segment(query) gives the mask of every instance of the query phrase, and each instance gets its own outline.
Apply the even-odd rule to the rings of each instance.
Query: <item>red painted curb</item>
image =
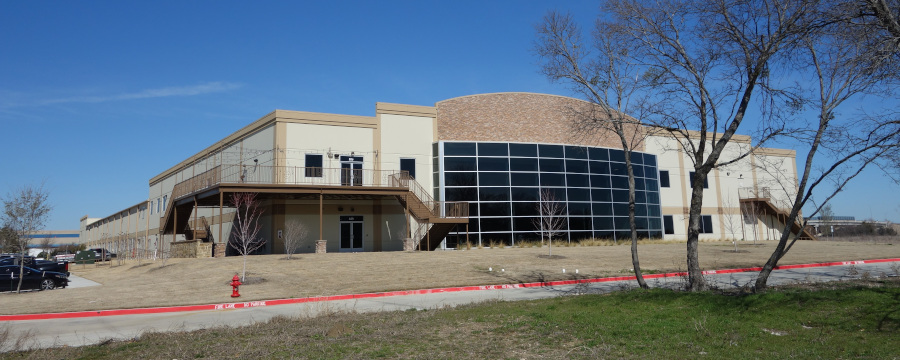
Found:
[[[616,277],[540,282],[516,284],[470,286],[398,291],[297,298],[215,304],[146,308],[89,311],[58,313],[8,315],[0,315],[0,321],[17,321],[74,318],[182,312],[236,309],[291,304],[357,299],[375,298],[410,295],[472,291],[524,288],[567,285],[635,280],[635,276]],[[848,265],[854,265],[889,262],[900,262],[900,257],[890,259],[881,259],[777,266],[776,270]],[[715,270],[703,271],[703,274],[718,274],[760,271],[761,267]],[[687,272],[652,274],[644,275],[645,279],[685,276]]]

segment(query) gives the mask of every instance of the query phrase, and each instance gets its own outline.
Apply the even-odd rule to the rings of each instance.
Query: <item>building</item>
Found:
[[[540,231],[535,224],[540,215],[536,205],[544,191],[565,206],[562,241],[627,237],[627,179],[624,167],[624,153],[609,134],[585,134],[572,130],[571,110],[591,106],[586,102],[561,96],[526,93],[498,93],[457,97],[426,106],[377,103],[374,117],[276,110],[149,179],[148,199],[102,219],[81,218],[83,240],[122,253],[144,254],[173,246],[180,256],[224,256],[235,219],[229,195],[241,192],[257,193],[263,210],[261,236],[266,242],[260,253],[284,252],[284,230],[297,220],[309,230],[309,237],[300,245],[300,251],[390,251],[414,245],[422,249],[453,248],[468,241],[473,244],[538,240]],[[704,239],[765,239],[777,237],[786,216],[784,208],[796,183],[795,153],[791,150],[759,149],[739,162],[711,172],[704,198],[702,225]],[[632,154],[637,183],[637,218],[641,238],[686,239],[691,164],[678,139],[637,129],[646,139]],[[750,149],[750,137],[736,136],[725,152],[733,155]]]

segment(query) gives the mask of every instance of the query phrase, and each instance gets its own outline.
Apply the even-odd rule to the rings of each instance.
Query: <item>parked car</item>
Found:
[[[37,259],[31,256],[24,256],[24,266],[41,271],[50,271],[64,273],[67,275],[69,274],[69,263],[65,261],[59,262]],[[4,258],[0,259],[0,266],[10,265],[19,266],[20,264],[20,259],[23,259],[22,255],[16,254],[16,256]]]
[[[113,258],[116,258],[117,255],[104,248],[91,248],[93,249],[88,249],[88,251],[92,251],[96,254],[95,259],[99,260],[100,261],[109,261]]]
[[[57,288],[65,288],[68,284],[68,275],[64,273],[52,271],[42,271],[28,267],[23,269],[22,284],[22,289],[28,289],[51,290]],[[20,269],[18,265],[0,265],[0,291],[13,291],[17,289],[19,282]]]

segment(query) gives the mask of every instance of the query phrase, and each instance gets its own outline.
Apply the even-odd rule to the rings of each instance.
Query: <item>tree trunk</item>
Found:
[[[700,227],[700,216],[702,204],[703,190],[703,184],[707,174],[696,171],[692,185],[692,189],[691,204],[689,212],[689,221],[687,243],[687,256],[688,278],[687,290],[692,291],[702,291],[707,289],[707,285],[700,268],[698,250]]]
[[[633,168],[631,160],[631,151],[624,147],[626,166],[628,176],[629,188],[629,216],[631,239],[631,254],[634,274],[639,285],[643,290],[649,288],[642,275],[639,261],[637,244],[638,240],[637,230],[635,216],[635,182]],[[625,145],[627,145],[623,134],[621,128],[617,128],[620,137]]]

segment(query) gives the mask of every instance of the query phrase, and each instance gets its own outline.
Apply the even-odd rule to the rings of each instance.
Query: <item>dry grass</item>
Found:
[[[457,251],[303,254],[291,260],[282,260],[284,255],[253,256],[248,261],[248,276],[261,279],[258,283],[240,287],[243,301],[470,285],[498,284],[571,278],[571,269],[579,269],[581,277],[619,276],[631,267],[629,246],[558,246],[554,243],[553,254],[561,257],[546,258],[547,248],[527,247],[488,248]],[[74,274],[99,282],[104,286],[15,294],[0,294],[1,314],[10,314],[75,311],[231,302],[229,281],[241,268],[241,257],[220,259],[170,259],[163,268],[160,261],[148,265],[130,261],[122,264],[75,266],[71,269]],[[900,242],[820,242],[799,242],[780,264],[788,264],[900,257]],[[763,265],[776,242],[740,243],[741,252],[734,254],[731,242],[701,242],[700,259],[705,270]],[[647,271],[662,272],[684,270],[685,252],[683,243],[649,243],[639,247],[642,268]],[[486,271],[489,267],[506,269],[504,273]],[[564,268],[569,270],[568,274],[561,273]]]

